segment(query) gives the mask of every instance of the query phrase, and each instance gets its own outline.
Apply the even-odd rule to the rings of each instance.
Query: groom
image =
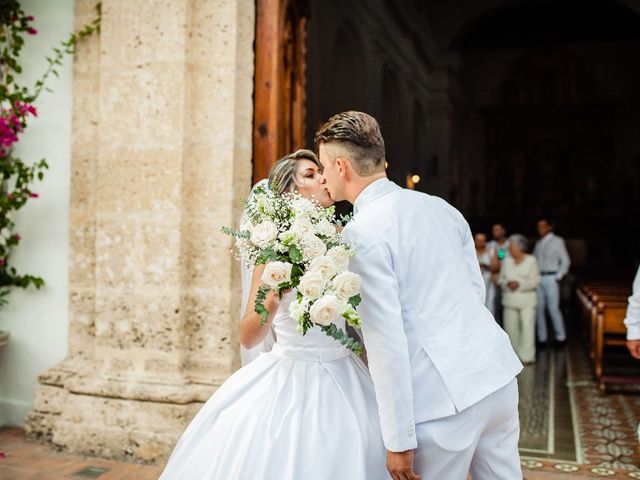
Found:
[[[516,375],[523,368],[505,335],[484,305],[485,289],[468,224],[461,213],[440,198],[401,188],[386,178],[384,142],[377,121],[366,113],[350,111],[333,116],[317,133],[316,140],[327,189],[334,201],[347,200],[354,205],[354,218],[344,229],[344,238],[356,244],[356,254],[349,268],[362,277],[362,302],[359,308],[371,374],[374,381],[384,444],[387,450],[387,467],[394,480],[432,479],[464,480],[470,471],[474,480],[495,479],[513,480],[522,478],[518,450],[519,425]]]

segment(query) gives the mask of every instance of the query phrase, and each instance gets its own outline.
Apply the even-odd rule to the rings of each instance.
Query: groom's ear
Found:
[[[350,162],[347,158],[343,157],[338,157],[335,161],[338,171],[339,175],[343,178],[351,176],[352,168]]]

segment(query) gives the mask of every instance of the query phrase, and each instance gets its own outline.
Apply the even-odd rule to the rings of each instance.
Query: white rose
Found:
[[[264,271],[261,278],[263,282],[272,288],[277,288],[282,283],[289,282],[291,278],[291,272],[293,265],[286,262],[275,261],[266,264]]]
[[[294,221],[289,231],[299,236],[299,237],[303,237],[314,233],[314,226],[308,218],[304,217],[297,217]]]
[[[349,263],[349,251],[343,246],[334,246],[327,252],[326,256],[332,259],[336,265],[338,270],[343,270],[347,268]]]
[[[309,200],[305,198],[300,197],[292,200],[291,203],[291,208],[297,215],[306,216],[313,214],[316,210],[316,206]]]
[[[322,274],[318,272],[308,272],[300,278],[300,282],[297,289],[304,297],[314,300],[320,297],[326,284],[326,281]]]
[[[256,225],[251,233],[251,241],[256,245],[263,248],[269,246],[270,243],[277,238],[279,232],[275,224],[269,221],[265,221],[257,225]]]
[[[316,258],[312,260],[309,266],[309,272],[317,272],[321,274],[326,280],[330,280],[338,271],[338,269],[334,261],[330,257],[326,256],[322,256]]]
[[[321,234],[321,235],[329,237],[336,234],[336,228],[332,225],[330,221],[323,217],[316,225],[316,229],[317,233]]]
[[[340,305],[338,300],[335,295],[329,294],[317,300],[310,308],[310,317],[313,322],[320,325],[327,326],[329,325],[338,319],[340,315]]]
[[[332,282],[334,286],[337,295],[341,298],[346,300],[358,294],[361,286],[361,277],[353,272],[345,271],[335,277]]]
[[[321,256],[325,254],[327,249],[325,243],[321,240],[315,235],[309,235],[302,239],[302,247],[303,253],[305,260],[309,261]]]

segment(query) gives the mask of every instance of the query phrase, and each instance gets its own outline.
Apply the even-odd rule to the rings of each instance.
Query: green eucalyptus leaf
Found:
[[[348,303],[355,308],[361,303],[361,297],[359,294],[349,298]]]

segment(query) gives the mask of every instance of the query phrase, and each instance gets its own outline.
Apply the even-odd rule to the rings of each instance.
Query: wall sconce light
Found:
[[[406,179],[406,184],[407,188],[411,189],[415,189],[415,186],[420,182],[421,178],[419,175],[415,174],[407,174]]]

